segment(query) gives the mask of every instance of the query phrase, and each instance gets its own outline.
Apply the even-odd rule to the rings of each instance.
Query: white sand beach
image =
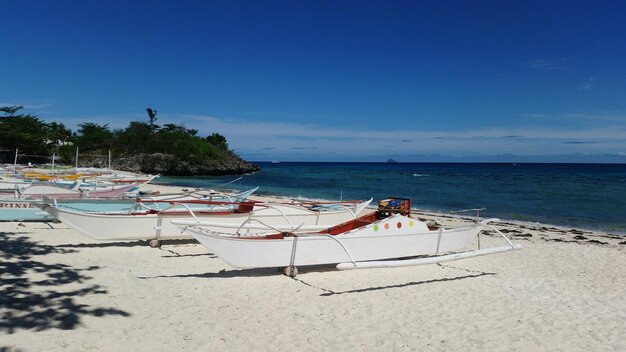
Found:
[[[292,279],[273,269],[233,269],[193,241],[165,243],[160,249],[151,248],[143,242],[96,242],[60,224],[0,222],[1,277],[0,296],[0,351],[246,351],[335,351],[339,350],[410,351],[428,350],[443,351],[626,351],[626,257],[624,237],[538,225],[502,223],[496,227],[506,231],[513,241],[524,245],[523,250],[432,265],[400,268],[339,271],[332,266],[300,269],[299,275]],[[467,221],[447,216],[417,213],[413,216],[433,219],[445,225]],[[501,245],[504,241],[497,236],[482,235],[482,247]]]

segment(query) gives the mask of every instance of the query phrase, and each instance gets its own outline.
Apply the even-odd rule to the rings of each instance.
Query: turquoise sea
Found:
[[[256,162],[263,169],[259,173],[244,176],[240,181],[222,187],[232,189],[246,189],[260,185],[259,194],[334,200],[343,199],[367,199],[371,197],[377,200],[392,196],[412,198],[414,208],[426,210],[447,212],[472,208],[486,208],[480,216],[520,221],[537,222],[562,226],[606,231],[610,233],[626,234],[626,164],[551,164],[469,163],[369,163],[285,162],[274,164],[267,162]],[[160,177],[158,183],[192,187],[204,187],[213,188],[237,178],[233,176],[214,177]]]

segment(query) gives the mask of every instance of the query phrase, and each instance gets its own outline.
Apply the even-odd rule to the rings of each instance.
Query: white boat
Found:
[[[142,185],[138,183],[128,184],[129,185],[115,186],[93,190],[77,190],[50,184],[34,184],[22,191],[16,190],[18,194],[16,198],[23,199],[41,199],[44,197],[59,199],[72,198],[120,198],[126,193]]]
[[[203,190],[178,193],[161,193],[141,196],[137,198],[109,199],[90,198],[76,199],[45,199],[39,202],[68,209],[93,213],[124,213],[141,210],[161,210],[164,206],[170,202],[190,201],[195,200],[233,202],[242,202],[246,200],[248,196],[258,190],[258,186],[252,189],[238,193],[228,193],[218,192],[211,190],[207,191]],[[222,207],[227,210],[229,207]],[[194,204],[189,204],[192,208]]]
[[[49,221],[54,220],[54,217],[39,209],[34,205],[34,201],[30,200],[21,200],[10,198],[0,198],[0,221]]]
[[[234,210],[229,202],[212,202],[201,200],[177,201],[157,201],[171,206],[160,211],[153,209],[121,213],[91,213],[72,210],[48,204],[36,204],[36,205],[67,225],[92,238],[100,240],[156,240],[193,238],[189,233],[183,233],[170,221],[189,219],[194,222],[211,221],[225,225],[227,232],[235,233],[242,223],[253,221],[275,227],[293,228],[294,226],[315,226],[319,228],[329,227],[358,217],[372,200],[362,202],[338,202],[339,208],[314,208],[315,203],[305,203],[311,207],[293,204],[249,202],[237,203],[238,207]],[[145,200],[144,203],[154,203],[154,200]],[[238,231],[253,230],[251,228]]]
[[[13,192],[16,188],[22,190],[32,185],[32,181],[28,180],[25,180],[9,176],[0,176],[0,192]]]
[[[4,194],[0,193],[0,221],[48,221],[55,220],[53,216],[40,209],[42,205],[36,207],[37,203],[44,203],[76,211],[108,213],[106,212],[128,212],[134,209],[154,209],[158,210],[169,204],[162,201],[200,200],[215,201],[240,202],[245,201],[247,197],[258,189],[258,187],[249,190],[234,194],[222,193],[210,190],[203,190],[180,193],[160,193],[138,198],[143,202],[138,203],[136,198],[69,198],[65,197],[56,199],[45,198],[21,199],[13,192]],[[58,192],[59,188],[53,187],[53,193],[46,196]],[[84,192],[80,194],[90,195]]]
[[[54,220],[54,217],[38,209],[36,202],[41,202],[44,197],[48,197],[58,199],[73,199],[74,205],[94,202],[93,198],[100,199],[117,199],[116,203],[125,202],[118,199],[137,185],[117,186],[113,188],[94,191],[84,191],[74,190],[60,186],[41,184],[36,184],[21,191],[17,188],[10,192],[0,192],[0,221],[47,221]]]
[[[290,269],[291,276],[295,275],[294,268],[300,266],[336,264],[339,269],[353,269],[367,267],[375,267],[415,265],[507,251],[522,248],[506,239],[510,246],[485,249],[466,253],[445,255],[436,261],[430,258],[408,260],[385,261],[391,259],[437,255],[462,250],[473,242],[481,230],[487,227],[494,228],[488,224],[492,219],[459,228],[429,227],[426,223],[401,214],[393,214],[377,212],[347,222],[322,231],[310,232],[283,232],[259,235],[220,233],[201,225],[195,225],[186,221],[173,221],[174,224],[182,225],[185,231],[190,233],[211,252],[233,267],[242,268],[284,267]]]

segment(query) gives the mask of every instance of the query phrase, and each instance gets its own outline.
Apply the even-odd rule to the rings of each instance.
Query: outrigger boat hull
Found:
[[[96,213],[127,213],[137,206],[137,199],[140,199],[145,208],[159,210],[163,205],[162,201],[174,201],[197,200],[238,202],[245,201],[247,197],[256,191],[258,187],[235,194],[225,194],[214,192],[206,194],[198,191],[182,193],[169,193],[138,197],[139,198],[107,199],[93,198],[71,199],[43,199],[44,204],[58,206],[62,208],[83,212]]]
[[[159,215],[155,214],[119,212],[118,214],[107,213],[103,214],[71,210],[58,207],[50,206],[46,204],[37,204],[44,210],[56,219],[83,234],[94,239],[107,241],[126,240],[173,239],[188,239],[192,237],[188,234],[182,233],[173,228],[162,228],[160,235],[155,228],[159,223]],[[174,219],[188,218],[190,214],[185,212],[177,215],[172,214],[161,216],[162,223],[166,223]]]
[[[43,211],[35,206],[34,201],[9,199],[0,199],[0,221],[49,221],[54,220],[54,217]]]
[[[92,191],[86,191],[73,190],[58,186],[41,184],[37,184],[27,188],[20,194],[20,198],[25,199],[40,199],[44,197],[57,199],[78,198],[121,198],[125,193],[137,188],[141,184],[132,184],[119,187],[113,187],[109,189],[105,189]]]
[[[153,210],[131,213],[113,213],[101,214],[69,210],[47,204],[36,204],[60,221],[80,232],[94,239],[113,241],[117,240],[186,239],[193,237],[188,233],[183,233],[178,227],[171,224],[171,220],[192,219],[191,210],[197,221],[216,221],[229,224],[233,233],[243,223],[252,219],[257,219],[273,226],[294,227],[301,225],[316,225],[324,227],[329,227],[355,218],[372,200],[355,204],[353,207],[334,211],[313,211],[297,206],[286,204],[273,204],[269,206],[263,203],[254,205],[254,210],[245,212],[223,211],[225,206],[220,206],[219,211],[211,210],[216,205],[209,205],[204,211],[196,207],[182,208],[185,203],[181,202],[181,207],[159,212]],[[201,205],[200,201],[193,206]]]
[[[459,228],[430,230],[425,223],[402,215],[397,214],[385,219],[373,222],[368,225],[336,235],[325,233],[306,233],[289,236],[280,235],[253,237],[226,235],[204,230],[200,227],[190,227],[186,228],[197,240],[229,265],[238,268],[284,267],[329,264],[335,264],[345,262],[357,262],[428,255],[460,250],[471,244],[484,226],[480,224]]]

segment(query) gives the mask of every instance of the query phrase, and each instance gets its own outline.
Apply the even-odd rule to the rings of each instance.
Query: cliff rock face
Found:
[[[198,176],[221,175],[230,175],[250,173],[260,171],[260,167],[238,158],[228,158],[224,160],[207,160],[199,164],[195,164],[185,161],[181,161],[169,154],[156,153],[152,154],[146,154],[142,153],[135,155],[122,157],[113,161],[111,167],[114,169],[125,171],[176,176]],[[85,167],[107,167],[108,160],[102,158],[91,158],[79,160],[79,165]]]

